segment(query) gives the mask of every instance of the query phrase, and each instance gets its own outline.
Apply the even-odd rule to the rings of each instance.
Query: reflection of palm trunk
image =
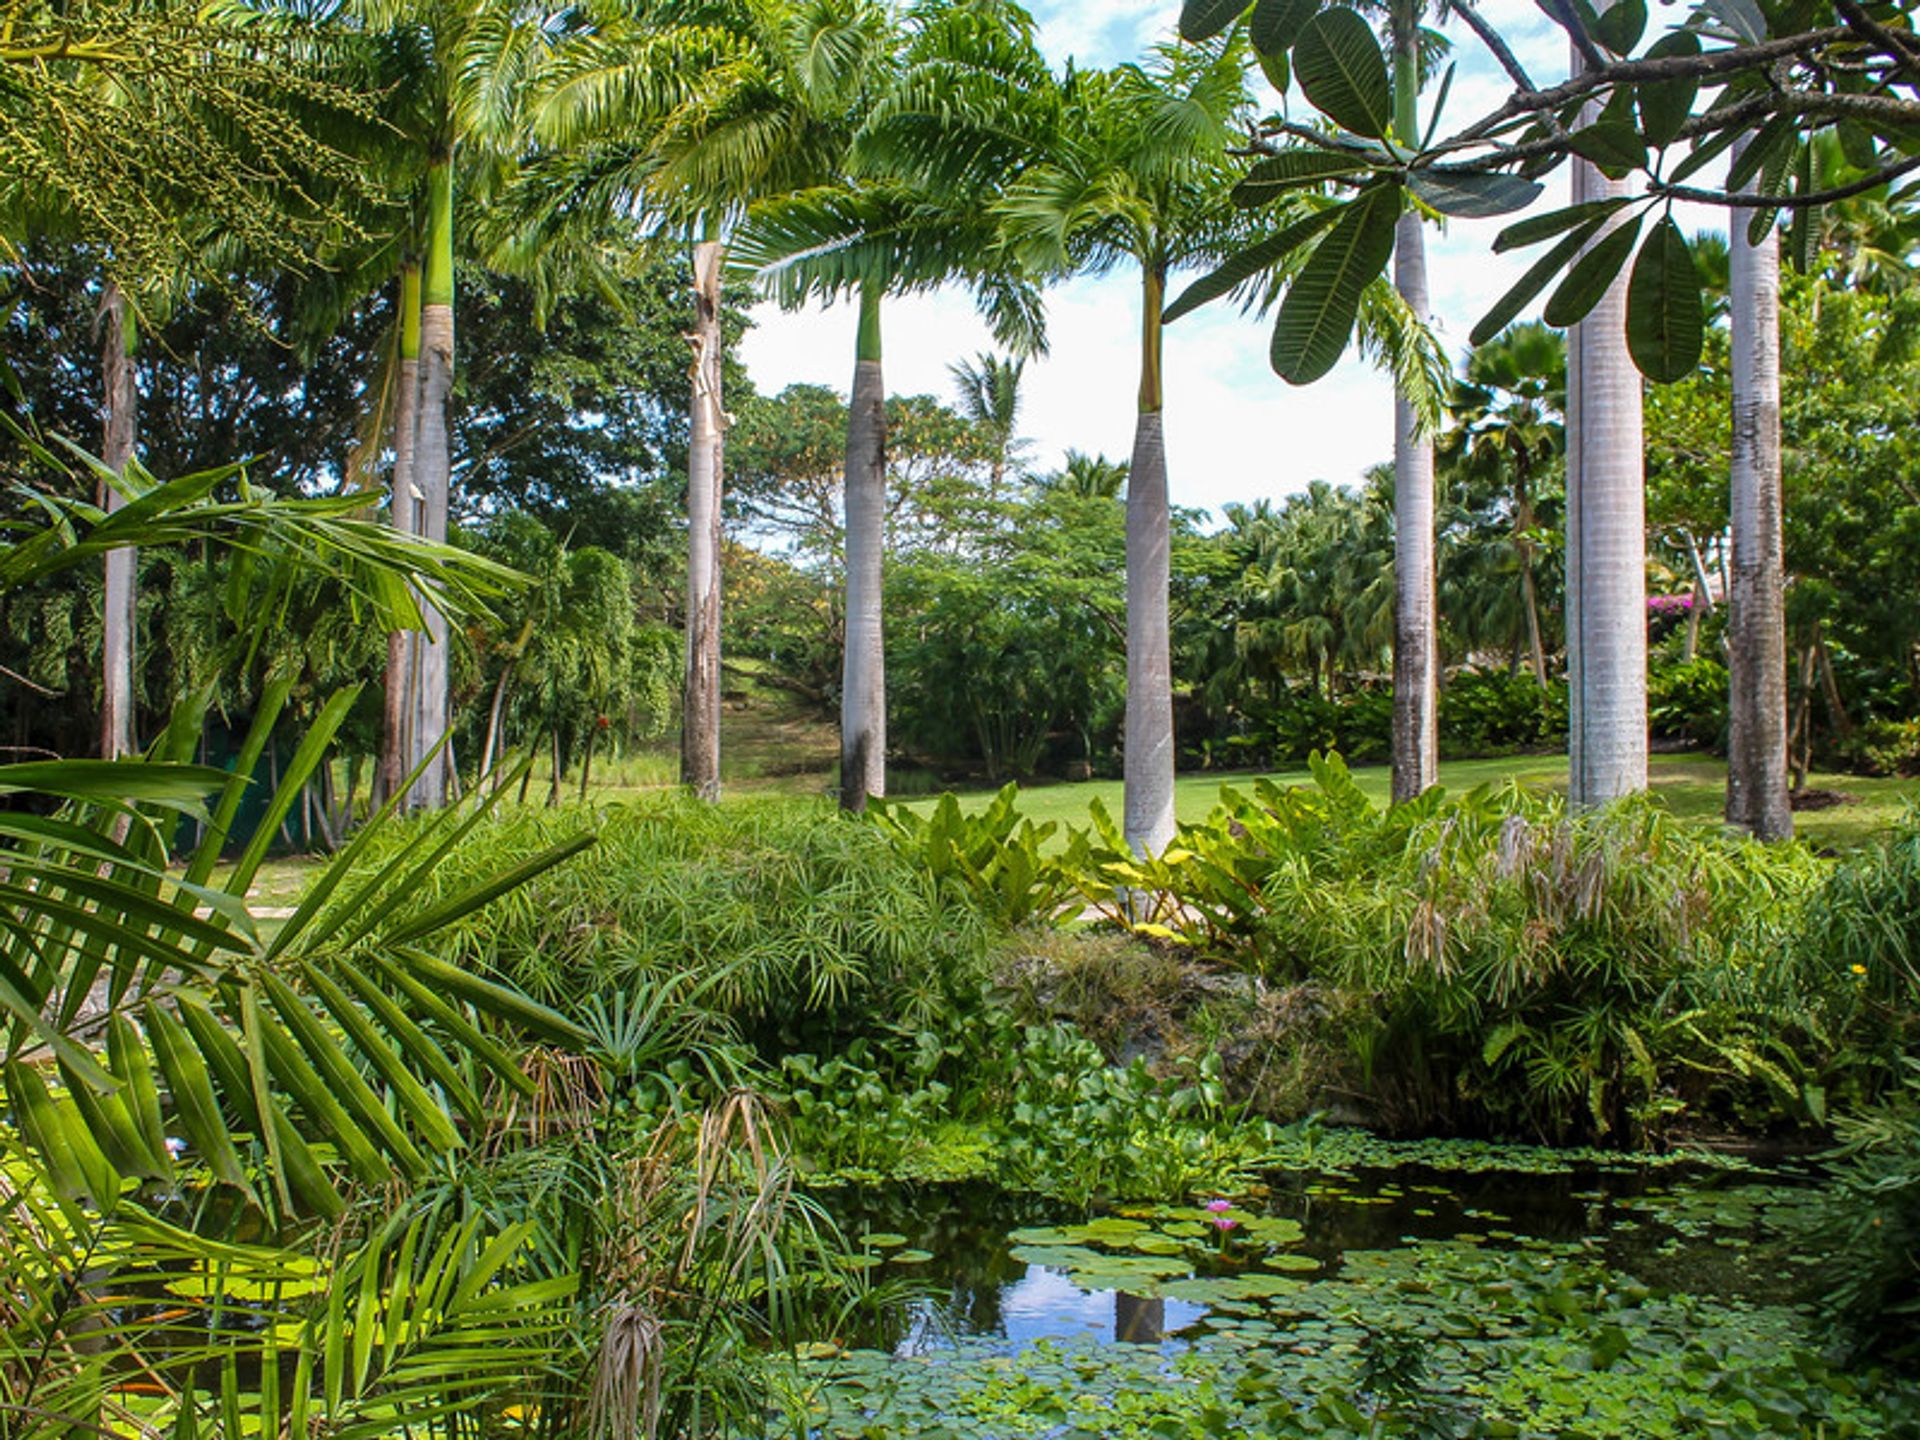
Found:
[[[720,789],[721,581],[720,556],[724,439],[720,305],[721,244],[707,239],[695,245],[693,263],[695,313],[688,482],[688,581],[681,748],[681,779],[700,799],[717,800]]]
[[[854,379],[850,400],[845,476],[845,551],[846,617],[841,706],[841,806],[850,811],[863,811],[870,796],[884,795],[886,731],[883,616],[886,418],[880,330],[880,290],[863,285]]]
[[[1142,355],[1139,409],[1127,491],[1126,540],[1127,624],[1127,669],[1124,744],[1124,834],[1129,847],[1141,855],[1160,853],[1174,835],[1174,756],[1169,615],[1170,527],[1161,391],[1161,322],[1164,276],[1156,266],[1148,265],[1144,277]]]
[[[105,556],[102,632],[101,756],[110,759],[133,753],[135,746],[133,678],[135,658],[136,596],[136,551],[122,547]],[[123,473],[135,450],[137,433],[137,390],[134,359],[137,331],[125,294],[110,279],[103,297],[102,379],[104,395],[103,462],[117,473]],[[115,489],[102,485],[105,509],[112,513],[126,503]]]
[[[1160,1298],[1147,1299],[1115,1291],[1114,1328],[1116,1342],[1137,1344],[1158,1345],[1165,1337],[1165,1301]]]

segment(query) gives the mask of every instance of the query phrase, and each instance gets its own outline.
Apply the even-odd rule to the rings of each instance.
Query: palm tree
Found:
[[[1566,614],[1569,658],[1569,799],[1577,806],[1594,806],[1646,788],[1647,780],[1647,631],[1645,609],[1644,439],[1641,381],[1627,348],[1625,324],[1627,276],[1622,272],[1587,316],[1570,329],[1568,351]],[[1609,180],[1587,160],[1575,160],[1572,171],[1573,203],[1597,202],[1627,193],[1626,182]]]
[[[948,152],[973,146],[977,133],[966,112],[984,88],[975,62],[985,60],[1003,75],[1010,62],[1032,76],[1047,77],[1025,15],[997,0],[929,4],[915,13],[912,37],[876,36],[885,52],[903,52],[898,72],[866,66],[866,91],[848,97],[867,123],[848,132],[846,153],[835,182],[754,206],[734,244],[735,261],[754,270],[790,308],[817,296],[857,298],[859,316],[844,476],[846,622],[841,709],[841,804],[854,812],[885,790],[886,707],[883,600],[886,418],[880,311],[885,297],[960,280],[970,284],[999,341],[1027,354],[1044,347],[1038,296],[1003,248],[990,203],[1020,154],[1002,136],[991,157],[975,150],[973,163],[931,175],[918,160],[931,128]],[[1019,369],[998,373],[1006,421],[998,437],[1003,457],[1010,446]],[[925,107],[924,80],[935,70],[944,84],[940,96],[959,99],[963,119],[952,123],[949,110]],[[1001,44],[984,56],[977,46],[983,23],[1001,32]],[[1032,115],[1032,94],[1012,115]]]
[[[540,14],[476,0],[355,0],[346,21],[374,40],[373,50],[393,71],[380,77],[391,111],[383,117],[393,137],[383,149],[409,209],[398,231],[357,259],[352,276],[364,286],[391,279],[397,288],[397,353],[388,408],[393,429],[390,519],[397,529],[439,543],[446,540],[451,492],[450,406],[455,376],[456,189],[494,188],[526,150],[519,98],[550,51],[550,33]],[[389,793],[410,773],[416,777],[404,804],[437,808],[447,800],[454,765],[447,745],[450,635],[440,610],[428,606],[423,631],[390,637],[382,772]]]
[[[691,237],[694,303],[688,507],[689,533],[686,670],[683,690],[681,779],[696,795],[717,799],[720,786],[720,556],[725,414],[722,401],[721,285],[732,230],[751,203],[828,183],[838,175],[873,76],[889,59],[887,13],[869,0],[697,0],[634,0],[595,17],[571,43],[540,103],[538,128],[544,139],[567,151],[571,206],[645,216]]]
[[[102,700],[100,720],[100,755],[107,760],[135,753],[133,674],[135,665],[136,593],[136,550],[126,547],[113,549],[105,557],[102,627]],[[117,281],[108,279],[102,301],[103,461],[114,473],[123,475],[136,450],[138,394],[134,361],[138,331],[134,308]],[[104,506],[110,513],[126,503],[118,488],[102,483]]]
[[[1394,802],[1414,799],[1438,779],[1437,600],[1436,591],[1434,450],[1415,399],[1402,387],[1396,387],[1394,464],[1395,578],[1391,795]],[[1401,145],[1418,147],[1420,134],[1418,99],[1421,72],[1419,8],[1415,0],[1393,0],[1391,16],[1394,128]],[[1424,325],[1430,317],[1423,221],[1417,210],[1408,205],[1397,219],[1394,246],[1395,286],[1411,314]]]
[[[1748,233],[1745,218],[1736,212],[1729,234],[1732,409],[1730,499],[1731,545],[1728,648],[1729,700],[1727,820],[1766,841],[1791,838],[1793,827],[1788,789],[1787,685],[1782,511],[1778,237],[1770,223],[1757,243]]]
[[[1470,474],[1483,474],[1495,480],[1505,493],[1528,655],[1537,682],[1543,687],[1548,683],[1548,664],[1538,585],[1538,486],[1559,460],[1564,442],[1566,344],[1558,333],[1532,321],[1511,327],[1472,352],[1452,403],[1456,427],[1447,438],[1448,454]]]
[[[1146,64],[1069,75],[1064,83],[1065,115],[1054,150],[1015,183],[998,209],[1013,245],[1037,269],[1057,273],[1104,272],[1124,263],[1138,268],[1141,282],[1142,312],[1135,436],[1127,483],[1127,697],[1124,737],[1124,836],[1138,854],[1158,853],[1174,836],[1174,747],[1169,617],[1170,519],[1163,421],[1162,337],[1168,273],[1182,266],[1215,261],[1231,248],[1243,222],[1226,201],[1236,176],[1225,152],[1248,108],[1245,41],[1234,32],[1205,46],[1157,46]]]
[[[988,484],[991,498],[998,501],[1007,472],[1026,449],[1017,432],[1025,358],[1018,356],[1003,357],[984,351],[972,359],[953,363],[948,369],[958,391],[960,412],[984,431],[993,450]]]

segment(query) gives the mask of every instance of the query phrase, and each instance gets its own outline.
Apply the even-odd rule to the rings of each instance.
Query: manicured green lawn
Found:
[[[1920,781],[1888,780],[1815,772],[1806,781],[1810,789],[1830,790],[1849,797],[1848,802],[1828,809],[1803,811],[1796,815],[1796,832],[1814,846],[1844,848],[1861,845],[1888,830],[1908,805],[1920,801]],[[1658,755],[1652,758],[1650,781],[1655,792],[1677,815],[1706,822],[1718,821],[1724,804],[1725,766],[1719,759],[1696,755]],[[1567,772],[1565,758],[1554,754],[1446,762],[1441,766],[1441,784],[1455,792],[1508,781],[1555,789],[1564,788]],[[1065,825],[1085,825],[1091,800],[1099,798],[1117,819],[1121,809],[1121,783],[1115,779],[1038,785],[1021,790],[1021,812],[1037,821],[1056,820]],[[1216,800],[1222,784],[1245,784],[1254,776],[1205,772],[1180,775],[1176,782],[1176,810],[1182,821],[1200,820]],[[1386,765],[1355,767],[1353,776],[1372,797],[1384,804],[1390,784]],[[965,808],[981,808],[991,800],[991,792],[981,791],[962,796]],[[1305,769],[1272,775],[1279,784],[1310,782]]]

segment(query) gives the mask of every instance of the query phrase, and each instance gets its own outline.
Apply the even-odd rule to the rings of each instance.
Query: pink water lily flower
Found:
[[[1237,1227],[1238,1222],[1231,1217],[1223,1215],[1217,1215],[1212,1222],[1216,1229],[1223,1233],[1223,1234]]]
[[[1224,1198],[1215,1198],[1206,1202],[1204,1209],[1215,1214],[1219,1214],[1232,1208],[1232,1202]]]

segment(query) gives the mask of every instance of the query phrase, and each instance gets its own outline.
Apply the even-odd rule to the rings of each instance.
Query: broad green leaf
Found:
[[[1576,260],[1566,277],[1549,298],[1542,316],[1550,326],[1563,327],[1576,323],[1587,315],[1605,294],[1632,252],[1641,228],[1641,217],[1636,216],[1608,233]]]
[[[1627,334],[1629,350],[1640,372],[1657,383],[1671,383],[1693,372],[1699,361],[1703,343],[1704,323],[1699,277],[1689,247],[1678,225],[1669,217],[1661,218],[1642,245],[1630,276],[1627,303]]]
[[[1492,247],[1496,254],[1524,247],[1580,227],[1618,211],[1632,202],[1629,197],[1617,197],[1605,200],[1588,202],[1518,222],[1506,228],[1495,239]]]
[[[1613,0],[1612,4],[1598,14],[1594,30],[1594,37],[1609,50],[1620,56],[1628,56],[1644,35],[1648,17],[1645,0]]]
[[[1227,28],[1247,7],[1246,0],[1184,0],[1179,20],[1179,33],[1182,39],[1192,42],[1209,39]]]
[[[1354,133],[1378,140],[1390,126],[1392,109],[1389,71],[1379,43],[1369,23],[1352,9],[1337,5],[1313,16],[1302,29],[1293,51],[1293,70],[1310,103],[1337,124]]]
[[[1305,24],[1319,8],[1321,0],[1256,0],[1249,24],[1249,38],[1257,54],[1262,56],[1279,55],[1291,50]]]
[[[1235,204],[1249,206],[1263,204],[1291,190],[1370,168],[1370,163],[1365,157],[1351,152],[1300,146],[1259,160],[1234,188],[1231,197]]]
[[[1598,231],[1613,210],[1609,209],[1582,221],[1555,246],[1534,263],[1476,324],[1470,334],[1470,344],[1482,345],[1506,328]]]
[[[1687,156],[1676,166],[1669,178],[1670,184],[1681,184],[1726,152],[1741,136],[1737,130],[1729,128],[1695,141]]]
[[[1673,141],[1690,116],[1698,95],[1699,80],[1691,76],[1644,82],[1634,88],[1644,141],[1656,148],[1664,147]],[[1701,48],[1697,34],[1689,30],[1676,30],[1664,35],[1651,47],[1644,58],[1651,60],[1699,55]]]
[[[1575,153],[1588,160],[1610,178],[1619,179],[1647,163],[1646,145],[1634,126],[1624,120],[1604,116],[1593,124],[1572,133],[1568,140]]]
[[[1506,174],[1451,173],[1416,168],[1408,174],[1408,186],[1421,200],[1442,214],[1460,218],[1488,218],[1525,208],[1541,194],[1544,187],[1537,182]]]
[[[1292,384],[1306,384],[1326,374],[1340,358],[1350,338],[1362,293],[1383,271],[1391,257],[1402,200],[1397,185],[1382,185],[1343,207],[1340,219],[1318,246],[1288,290],[1277,316],[1270,349],[1273,369]]]
[[[1191,283],[1163,313],[1163,323],[1171,322],[1212,300],[1228,293],[1241,283],[1270,268],[1315,235],[1335,223],[1343,212],[1343,207],[1331,206],[1311,213],[1231,257],[1213,272]]]

